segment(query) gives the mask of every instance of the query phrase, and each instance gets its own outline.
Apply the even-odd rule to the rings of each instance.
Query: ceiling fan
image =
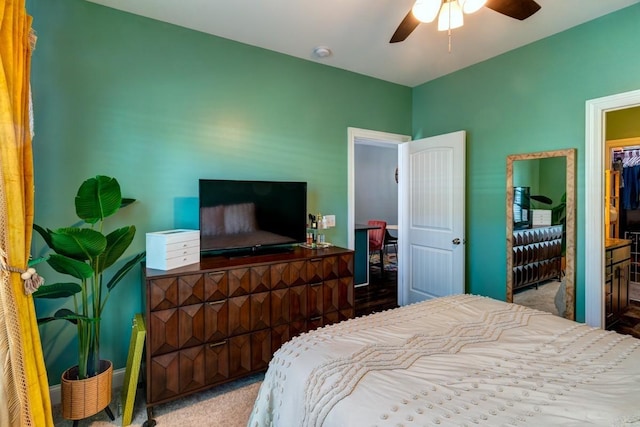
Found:
[[[497,12],[518,20],[523,20],[531,16],[539,10],[541,6],[533,0],[443,0],[417,0],[412,9],[408,13],[402,21],[391,38],[390,43],[395,43],[403,41],[410,35],[421,22],[432,22],[440,12],[440,15],[449,14],[449,20],[452,15],[451,11],[455,5],[460,11],[460,18],[462,15],[461,9],[466,13],[471,13],[485,6]],[[442,28],[439,23],[439,29],[445,29],[455,28],[450,21]],[[459,26],[463,24],[460,19]]]

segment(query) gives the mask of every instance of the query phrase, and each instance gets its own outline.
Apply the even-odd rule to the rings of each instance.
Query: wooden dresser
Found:
[[[156,405],[266,369],[272,355],[285,341],[306,331],[354,317],[353,251],[335,247],[313,250],[298,247],[293,252],[233,259],[221,256],[204,258],[198,263],[167,271],[144,268],[146,317],[146,382],[148,425],[154,425],[152,407]]]
[[[629,291],[631,256],[631,240],[621,239],[605,238],[605,283],[604,296],[605,318],[605,328],[609,329],[619,321],[626,310],[629,303],[628,295]]]
[[[561,266],[563,225],[553,225],[513,231],[513,290],[536,284],[540,282],[554,278],[561,278],[562,270]]]

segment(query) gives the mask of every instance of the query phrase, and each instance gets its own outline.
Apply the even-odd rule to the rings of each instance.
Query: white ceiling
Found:
[[[452,51],[448,54],[448,37],[446,32],[438,32],[436,22],[421,25],[403,42],[393,44],[387,43],[398,25],[413,5],[413,0],[150,0],[87,0],[95,3],[270,50],[412,87],[508,51],[633,4],[640,0],[536,0],[543,8],[525,21],[519,21],[485,8],[472,15],[465,15],[464,27],[452,31]],[[319,59],[311,55],[315,46],[327,46],[334,52],[330,57]]]

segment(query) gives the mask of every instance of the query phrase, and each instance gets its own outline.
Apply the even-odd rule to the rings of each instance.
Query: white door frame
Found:
[[[355,248],[355,235],[354,231],[355,227],[355,144],[383,145],[387,146],[392,145],[398,145],[411,140],[411,136],[376,131],[351,127],[348,127],[348,189],[348,205],[347,216],[348,248],[352,250]]]
[[[585,322],[589,325],[595,327],[604,327],[604,312],[603,308],[604,294],[604,196],[604,163],[603,158],[605,146],[606,112],[633,107],[640,105],[640,90],[627,92],[586,101],[586,137],[585,146],[586,150],[585,165],[585,308]]]

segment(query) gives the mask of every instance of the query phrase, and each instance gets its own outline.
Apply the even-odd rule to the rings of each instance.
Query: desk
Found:
[[[398,225],[396,224],[390,224],[392,225],[387,225],[387,227],[386,228],[390,230],[398,230]]]
[[[354,260],[354,286],[361,286],[368,285],[369,281],[369,240],[368,231],[372,229],[379,229],[379,226],[373,226],[365,224],[356,224],[354,231],[355,235]]]

